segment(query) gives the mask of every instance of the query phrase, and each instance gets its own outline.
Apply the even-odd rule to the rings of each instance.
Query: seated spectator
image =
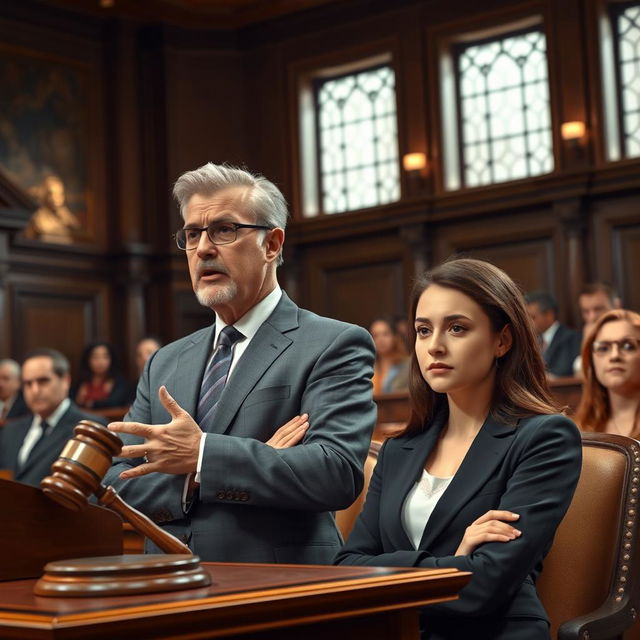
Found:
[[[28,414],[29,410],[24,401],[21,389],[20,370],[20,365],[12,359],[2,359],[0,362],[0,427],[4,426],[8,420]]]
[[[600,317],[589,333],[582,349],[582,362],[584,379],[582,397],[575,416],[576,421],[583,430],[610,433],[640,438],[640,315],[631,311],[618,309],[609,311]]]
[[[559,323],[558,318],[558,307],[556,301],[549,293],[542,291],[536,291],[526,295],[527,309],[539,339],[548,377],[553,378],[573,375],[573,363],[580,352],[581,338],[579,333]]]
[[[73,434],[73,428],[82,419],[101,420],[90,414],[82,411],[68,398],[70,382],[69,363],[65,356],[53,349],[39,349],[30,353],[25,359],[22,366],[22,383],[25,402],[32,414],[11,420],[0,432],[0,468],[11,470],[14,480],[39,487],[40,481],[49,474],[51,466]]]
[[[549,394],[539,349],[520,291],[507,274],[487,262],[461,258],[442,264],[416,282],[412,296],[414,347],[411,365],[410,390],[411,419],[403,435],[386,440],[379,454],[362,511],[346,543],[335,560],[338,564],[430,568],[455,568],[472,573],[470,582],[460,590],[458,599],[424,607],[421,612],[422,640],[517,640],[550,638],[548,618],[534,586],[557,528],[571,501],[581,470],[581,444],[579,432],[570,419],[557,413]]]
[[[83,351],[78,382],[71,394],[78,406],[89,409],[100,409],[127,405],[130,398],[130,388],[128,382],[119,372],[116,356],[112,346],[104,342],[98,342],[88,345]]]
[[[409,358],[405,351],[403,339],[396,332],[393,322],[385,318],[378,318],[372,322],[369,330],[372,336],[376,350],[376,359],[374,367],[373,384],[373,394],[388,393],[407,390],[408,386],[408,376]]]
[[[581,290],[578,297],[578,303],[583,323],[583,342],[598,319],[608,311],[613,309],[617,309],[621,307],[621,301],[618,295],[610,285],[602,282],[595,282],[584,286]],[[579,354],[574,361],[574,375],[581,377],[582,373],[581,357]]]
[[[138,376],[142,375],[145,365],[148,360],[162,345],[157,339],[151,336],[146,336],[139,341],[136,347],[135,356]]]

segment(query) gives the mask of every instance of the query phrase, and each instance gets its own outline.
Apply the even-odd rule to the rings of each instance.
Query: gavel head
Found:
[[[88,497],[94,493],[100,494],[104,491],[100,482],[111,465],[113,456],[121,453],[122,441],[105,427],[93,421],[82,420],[74,428],[74,437],[66,444],[59,457],[51,467],[53,474],[43,479],[40,485],[44,493],[57,502],[66,507],[77,511],[86,506]]]

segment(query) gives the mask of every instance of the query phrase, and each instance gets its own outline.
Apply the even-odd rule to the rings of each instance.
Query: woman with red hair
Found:
[[[618,309],[609,311],[598,320],[588,335],[582,349],[582,363],[584,379],[582,398],[575,417],[577,423],[584,431],[595,431],[622,435],[640,438],[640,314],[627,310]]]

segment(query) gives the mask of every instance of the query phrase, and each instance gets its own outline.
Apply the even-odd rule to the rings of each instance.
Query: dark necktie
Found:
[[[24,464],[26,464],[34,455],[38,450],[43,448],[45,444],[45,439],[47,434],[51,427],[45,420],[41,420],[40,426],[41,430],[41,434],[32,447],[28,454]]]
[[[217,346],[213,357],[206,369],[201,387],[197,415],[197,421],[203,431],[207,431],[212,426],[214,413],[223,391],[231,364],[234,344],[245,337],[231,325],[227,325],[220,333]]]

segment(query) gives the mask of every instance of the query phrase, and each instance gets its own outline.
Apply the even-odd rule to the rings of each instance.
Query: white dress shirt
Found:
[[[228,381],[236,365],[261,326],[274,311],[282,296],[282,291],[277,283],[275,288],[236,322],[232,325],[245,336],[243,340],[236,342],[233,348],[231,362],[227,378]],[[200,483],[200,475],[202,467],[206,434],[203,432],[200,443],[195,481]],[[211,357],[215,351],[221,331],[228,325],[216,314],[215,332]],[[187,494],[189,482],[189,476],[187,476],[182,502],[186,505]]]
[[[422,476],[407,495],[402,510],[402,523],[404,530],[416,549],[418,548],[428,521],[439,500],[451,481],[452,477],[444,478],[433,476],[423,469]]]
[[[38,415],[34,415],[31,425],[26,435],[18,454],[18,465],[22,466],[28,458],[29,454],[42,434],[42,430],[41,426],[42,418]],[[48,437],[69,407],[71,402],[69,398],[65,398],[50,416],[45,420],[50,427],[44,437]]]

